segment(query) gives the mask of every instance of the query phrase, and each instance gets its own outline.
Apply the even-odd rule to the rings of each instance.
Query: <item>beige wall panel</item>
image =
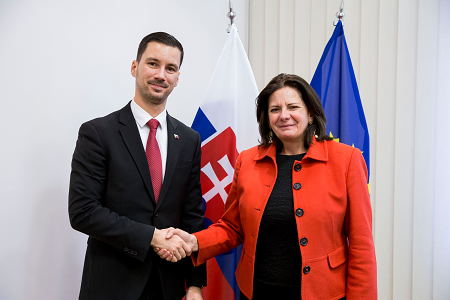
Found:
[[[433,242],[434,208],[434,199],[433,185],[434,177],[434,155],[429,155],[435,152],[435,130],[437,79],[437,65],[439,17],[439,0],[420,0],[419,5],[417,77],[416,100],[415,148],[414,177],[413,252],[413,300],[426,299],[432,294],[432,268],[423,268],[423,266],[433,266],[433,250],[431,246]]]
[[[265,58],[265,6],[261,4],[259,0],[250,0],[250,15],[249,42],[250,40],[249,49],[249,58],[255,78],[259,91],[264,87]]]
[[[340,9],[341,1],[331,0],[327,0],[325,4],[325,10],[326,14],[325,16],[326,22],[325,21],[326,36],[327,42],[332,35],[332,34],[335,28],[334,24],[334,21],[338,20],[336,16],[336,12]]]
[[[294,68],[294,73],[305,79],[306,81],[310,82],[313,75],[310,71],[310,57],[311,53],[310,48],[311,30],[310,32],[311,24],[311,0],[296,0],[294,5],[295,13],[294,23],[295,33],[295,41],[294,45],[295,49]]]
[[[363,1],[361,4],[361,19],[360,60],[360,75],[358,83],[362,104],[364,109],[370,137],[370,158],[371,164],[370,168],[371,172],[370,182],[372,187],[376,185],[376,166],[375,162],[376,154],[377,136],[376,123],[377,117],[378,81],[378,47],[379,1]],[[374,220],[377,213],[375,204],[376,198],[376,190],[371,188],[371,197]],[[373,226],[373,233],[376,234],[376,226]]]
[[[386,288],[379,291],[379,299],[392,299],[393,245],[393,216],[394,194],[394,183],[395,123],[396,79],[397,51],[397,21],[398,1],[386,0],[380,0],[380,9],[379,38],[378,52],[379,54],[378,65],[378,79],[377,122],[376,155],[375,162],[377,171],[376,175],[376,185],[371,189],[376,191],[376,200],[375,205],[378,212],[375,217],[375,224],[376,228],[375,237],[377,242],[376,249],[378,255],[378,283]]]
[[[326,18],[326,14],[327,0],[312,0],[311,3],[311,21],[311,34],[310,47],[311,51],[310,68],[311,79],[315,71],[319,62],[324,49],[328,40],[330,36],[327,36],[327,27],[329,23]]]
[[[279,66],[278,73],[294,73],[294,69],[295,31],[294,21],[295,13],[294,0],[280,0],[279,15],[280,24],[279,27]]]
[[[395,152],[394,157],[395,161],[394,174],[394,216],[393,261],[393,299],[404,300],[412,299],[412,252],[413,204],[412,200],[414,196],[414,149],[415,119],[417,56],[417,32],[418,0],[400,0],[398,12],[398,38],[397,75],[396,82],[397,86],[396,97]]]
[[[449,156],[450,142],[448,135],[450,124],[450,103],[449,99],[450,91],[450,21],[450,1],[440,1],[439,14],[439,36],[437,86],[436,129],[436,143],[435,164],[436,170],[434,175],[435,181],[434,230],[433,250],[434,248],[433,275],[433,298],[441,300],[448,299],[450,294],[450,235],[449,231],[450,225],[450,198],[448,190],[450,179],[450,160]]]
[[[264,43],[265,53],[265,63],[264,82],[262,88],[275,76],[279,73],[279,45],[280,39],[279,35],[280,27],[280,18],[279,20],[280,12],[279,1],[273,0],[265,0],[265,39]]]

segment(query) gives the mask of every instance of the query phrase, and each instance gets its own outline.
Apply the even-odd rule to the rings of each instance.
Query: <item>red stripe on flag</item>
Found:
[[[209,285],[203,288],[202,293],[203,300],[214,300],[218,299],[227,300],[234,300],[235,298],[234,292],[228,282],[225,278],[215,258],[206,261],[207,267],[207,281]],[[185,300],[184,296],[181,300]]]
[[[234,300],[235,298],[234,292],[232,288],[224,276],[215,258],[214,258],[207,261],[207,278],[208,286],[204,287],[202,294],[204,300],[215,300],[219,299],[226,300]]]

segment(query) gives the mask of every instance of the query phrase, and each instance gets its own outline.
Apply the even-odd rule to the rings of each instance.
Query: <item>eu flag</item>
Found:
[[[369,135],[366,121],[356,80],[345,37],[342,22],[339,21],[331,37],[326,46],[317,68],[311,82],[311,84],[321,100],[327,120],[326,132],[337,141],[343,143],[359,148],[362,152],[364,158],[370,175],[370,160]]]

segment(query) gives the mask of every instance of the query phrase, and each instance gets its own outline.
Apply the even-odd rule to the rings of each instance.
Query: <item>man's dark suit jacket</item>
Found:
[[[159,258],[150,245],[155,228],[161,229],[169,227],[180,228],[192,233],[203,229],[204,215],[200,182],[201,142],[199,134],[167,114],[168,138],[168,151],[165,175],[159,199],[156,205],[154,197],[148,164],[135,120],[129,103],[124,108],[109,115],[86,122],[80,128],[75,150],[73,156],[69,195],[69,215],[71,224],[74,229],[89,235],[79,299],[138,299],[147,283],[151,269],[158,267],[166,300],[181,299],[185,293],[185,278],[187,286],[206,286],[206,267],[194,268],[189,257],[175,263],[168,262]]]

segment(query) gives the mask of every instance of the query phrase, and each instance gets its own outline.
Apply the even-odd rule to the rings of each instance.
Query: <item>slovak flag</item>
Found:
[[[230,33],[210,81],[203,100],[192,124],[192,128],[200,134],[202,142],[201,177],[202,192],[205,214],[205,227],[217,222],[224,212],[226,199],[231,186],[236,160],[239,152],[258,144],[258,128],[257,124],[255,100],[258,94],[258,90],[250,64],[244,48],[238,35],[236,26],[232,25]],[[232,300],[239,299],[240,292],[235,279],[235,272],[240,257],[242,246],[207,261],[207,285],[202,292],[204,300]]]

